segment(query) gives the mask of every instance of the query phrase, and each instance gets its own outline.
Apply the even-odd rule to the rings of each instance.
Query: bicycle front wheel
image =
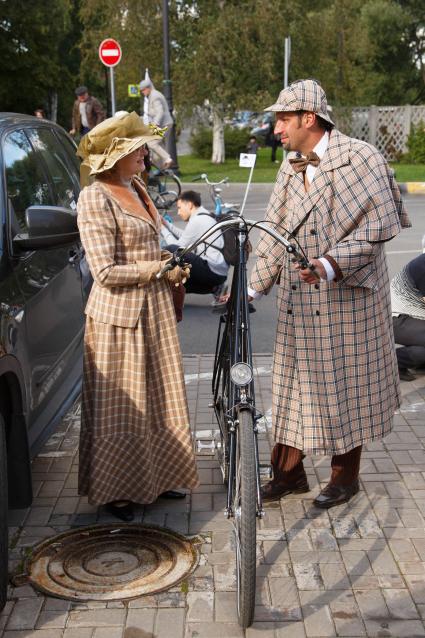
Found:
[[[237,429],[236,456],[236,469],[234,499],[234,518],[236,549],[237,590],[238,617],[240,625],[245,629],[253,623],[255,600],[256,578],[256,508],[257,502],[255,446],[253,416],[251,410],[242,408],[238,414],[239,425]]]

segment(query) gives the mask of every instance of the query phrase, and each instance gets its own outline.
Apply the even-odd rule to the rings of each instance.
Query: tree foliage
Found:
[[[399,104],[424,102],[425,98],[425,16],[422,0],[257,0],[169,0],[171,60],[174,102],[178,113],[190,112],[195,105],[203,105],[206,100],[222,115],[239,108],[259,110],[275,99],[283,84],[284,38],[291,35],[292,51],[289,80],[314,76],[322,82],[331,103],[336,105]],[[120,42],[123,52],[122,62],[115,69],[117,108],[140,109],[139,100],[127,98],[127,84],[140,82],[147,66],[156,86],[162,91],[163,67],[162,0],[73,0],[0,0],[0,53],[2,61],[0,73],[0,109],[32,113],[36,107],[48,107],[52,95],[57,91],[59,98],[59,120],[68,126],[74,89],[77,84],[87,84],[89,90],[105,104],[107,99],[107,72],[98,59],[98,47],[103,38],[114,37]]]
[[[40,107],[48,110],[53,93],[60,93],[59,106],[65,107],[65,97],[73,83],[73,67],[78,66],[78,54],[73,48],[73,38],[76,15],[70,0],[53,0],[16,2],[16,0],[1,0],[0,5],[0,55],[2,62],[0,69],[0,109],[6,111],[26,112],[32,114],[35,109]]]

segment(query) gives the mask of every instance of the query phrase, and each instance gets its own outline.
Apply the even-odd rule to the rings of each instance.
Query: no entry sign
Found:
[[[110,67],[114,67],[120,62],[122,53],[121,52],[121,48],[119,44],[116,40],[108,38],[102,41],[99,47],[99,57],[101,61],[105,66]]]

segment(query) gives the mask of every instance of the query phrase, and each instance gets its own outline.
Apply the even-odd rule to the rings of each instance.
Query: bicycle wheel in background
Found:
[[[256,488],[256,470],[253,416],[250,409],[241,408],[238,415],[239,424],[237,430],[236,457],[236,471],[233,503],[236,549],[237,601],[239,624],[245,629],[253,623],[255,603],[256,575]]]
[[[149,176],[148,185],[148,191],[151,198],[158,209],[168,209],[177,201],[182,189],[180,179],[171,172],[173,171],[161,171]]]

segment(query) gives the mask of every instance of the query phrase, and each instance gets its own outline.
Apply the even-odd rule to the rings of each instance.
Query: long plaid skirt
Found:
[[[79,469],[79,494],[88,495],[89,503],[102,504],[116,500],[129,500],[139,503],[151,503],[164,491],[176,488],[195,488],[198,482],[194,454],[189,426],[189,420],[180,350],[170,295],[158,290],[156,294],[148,295],[136,328],[124,328],[96,321],[88,316],[86,321]]]

